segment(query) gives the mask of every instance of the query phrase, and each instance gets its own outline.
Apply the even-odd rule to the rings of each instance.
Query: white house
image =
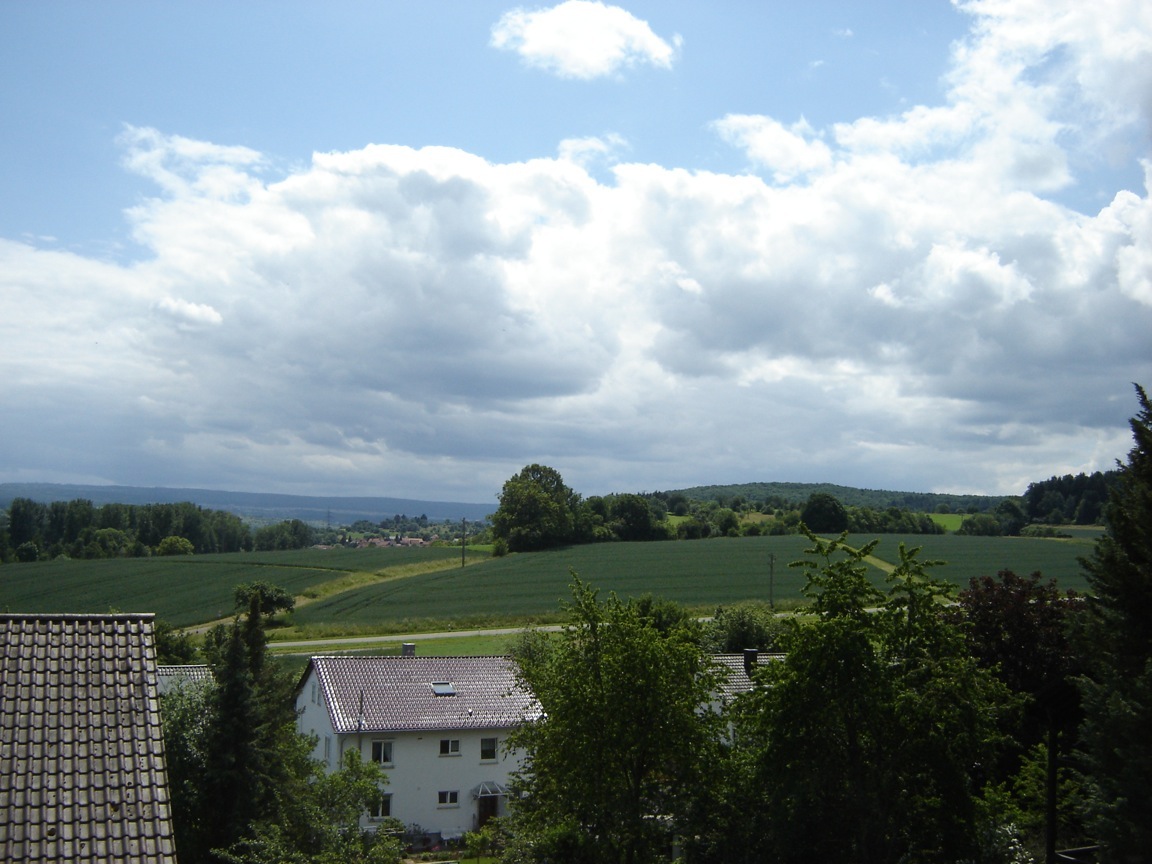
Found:
[[[532,698],[517,687],[514,664],[508,657],[313,656],[296,693],[300,732],[317,736],[315,756],[336,771],[347,748],[356,748],[363,759],[379,762],[389,776],[379,806],[366,817],[365,826],[388,815],[449,840],[480,827],[491,817],[505,814],[508,779],[520,760],[504,748],[508,732],[536,711]]]

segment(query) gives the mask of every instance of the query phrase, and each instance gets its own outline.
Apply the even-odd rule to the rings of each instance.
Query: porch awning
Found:
[[[484,781],[474,788],[471,793],[473,798],[498,797],[508,795],[508,787],[494,781]]]

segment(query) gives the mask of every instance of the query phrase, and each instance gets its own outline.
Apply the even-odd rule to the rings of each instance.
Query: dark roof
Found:
[[[0,614],[0,861],[43,862],[175,862],[157,695],[151,615],[20,615]]]
[[[535,701],[516,685],[514,662],[509,658],[495,656],[473,657],[360,657],[312,657],[309,670],[314,670],[323,690],[334,730],[338,733],[512,727],[535,715]],[[437,683],[448,683],[456,695],[437,695],[433,687]]]
[[[190,665],[157,665],[158,690],[161,695],[178,688],[185,686],[200,686],[212,683],[214,678],[209,666],[202,664],[194,664]]]
[[[751,690],[753,685],[751,678],[747,671],[745,654],[714,654],[713,659],[723,667],[727,673],[721,685],[721,696],[726,699]],[[782,660],[785,655],[781,654],[771,654],[760,652],[754,652],[756,667],[775,661]]]

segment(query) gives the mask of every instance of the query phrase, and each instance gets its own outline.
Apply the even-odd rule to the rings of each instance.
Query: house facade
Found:
[[[337,770],[345,752],[353,748],[363,759],[378,762],[389,777],[378,804],[362,823],[368,828],[388,816],[449,840],[481,827],[488,819],[506,813],[508,781],[521,760],[505,748],[508,733],[536,711],[532,698],[517,687],[514,664],[508,657],[338,657],[313,657],[296,692],[300,732],[316,737],[314,756],[332,771]]]

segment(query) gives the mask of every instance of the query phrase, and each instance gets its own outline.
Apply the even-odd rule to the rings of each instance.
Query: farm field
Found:
[[[152,612],[175,626],[188,626],[226,617],[233,613],[232,589],[238,584],[260,580],[275,584],[298,596],[356,571],[388,575],[392,571],[450,561],[459,562],[460,551],[446,548],[409,549],[397,548],[354,550],[338,549],[88,561],[70,560],[5,565],[0,571],[0,610],[16,612],[57,612],[102,613],[114,608],[123,611]]]
[[[684,542],[596,544],[496,559],[461,570],[448,570],[361,588],[308,605],[294,613],[294,624],[306,628],[341,625],[367,628],[385,622],[403,622],[412,630],[421,622],[463,616],[475,627],[488,615],[494,619],[517,615],[529,617],[554,613],[569,594],[570,570],[575,570],[583,580],[606,593],[613,590],[622,597],[650,594],[704,611],[743,600],[769,600],[769,555],[776,555],[773,598],[777,603],[802,600],[803,573],[787,564],[801,558],[810,541],[797,536],[716,539]],[[964,588],[973,576],[989,575],[1006,568],[1025,574],[1039,570],[1065,588],[1086,589],[1077,557],[1091,553],[1091,541],[972,537],[948,535],[882,535],[874,554],[887,562],[897,562],[899,542],[922,547],[921,559],[943,559],[950,563],[933,571],[936,576]],[[885,573],[873,568],[875,583],[883,586]],[[864,544],[871,536],[848,537],[851,544]]]
[[[596,544],[490,560],[470,550],[467,568],[460,568],[458,548],[320,550],[97,561],[54,561],[0,567],[0,610],[19,612],[64,612],[149,611],[177,626],[190,626],[230,616],[234,585],[263,579],[299,596],[318,598],[297,607],[292,624],[310,633],[330,629],[369,633],[445,629],[445,622],[475,627],[516,618],[553,617],[569,594],[570,569],[604,592],[614,591],[623,597],[651,594],[708,613],[718,606],[751,599],[769,600],[769,559],[775,554],[774,600],[779,604],[801,600],[802,572],[787,565],[801,558],[809,541],[797,536],[716,539],[684,542]],[[934,574],[963,588],[972,576],[989,575],[1007,567],[1023,575],[1038,570],[1067,589],[1086,590],[1077,557],[1091,554],[1093,533],[1085,531],[1071,540],[969,537],[950,535],[881,535],[875,556],[895,563],[899,541],[925,547],[921,557],[947,560]],[[884,571],[873,569],[876,584],[883,584]],[[865,543],[871,536],[849,537],[850,543]]]

